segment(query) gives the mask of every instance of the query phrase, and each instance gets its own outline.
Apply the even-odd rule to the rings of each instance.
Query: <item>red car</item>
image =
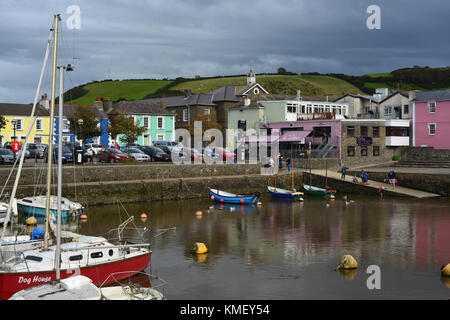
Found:
[[[118,162],[121,160],[131,160],[126,154],[117,149],[113,148],[109,148],[107,149],[103,149],[99,151],[98,152],[96,156],[97,160],[101,162],[106,162],[113,163]]]
[[[209,156],[213,158],[216,158],[220,156],[224,161],[229,161],[227,160],[233,159],[234,160],[236,156],[235,153],[228,150],[224,148],[220,147],[213,147],[211,148],[207,148],[206,151]]]

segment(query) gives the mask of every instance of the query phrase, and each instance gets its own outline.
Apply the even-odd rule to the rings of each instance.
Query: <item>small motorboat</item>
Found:
[[[46,216],[46,196],[36,196],[32,197],[26,197],[22,199],[17,200],[17,204],[19,208],[23,210],[25,214],[29,216],[44,217]],[[62,218],[64,219],[70,216],[77,216],[84,212],[84,207],[80,204],[72,201],[62,196],[61,205],[62,205],[61,212]],[[57,196],[51,196],[50,201],[50,210],[56,218],[57,214]]]
[[[304,196],[303,192],[297,192],[295,191],[278,188],[273,187],[271,186],[267,186],[268,190],[271,195],[275,198],[287,199],[298,200]]]
[[[243,204],[254,204],[258,203],[259,199],[259,195],[240,195],[227,192],[216,189],[213,189],[209,188],[209,192],[212,200],[213,200],[220,203]]]

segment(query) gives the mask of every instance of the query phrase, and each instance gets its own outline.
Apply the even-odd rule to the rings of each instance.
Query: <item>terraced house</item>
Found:
[[[1,145],[7,142],[17,139],[18,141],[25,142],[27,132],[30,125],[32,125],[29,142],[31,143],[48,144],[49,130],[49,126],[50,122],[49,117],[49,112],[43,107],[37,104],[35,111],[35,118],[31,120],[32,104],[0,103],[0,115],[6,119],[6,127],[0,130],[0,141]]]
[[[144,126],[147,130],[140,136],[136,142],[141,145],[152,145],[153,141],[160,140],[174,140],[175,136],[175,115],[169,112],[165,109],[151,102],[137,101],[122,101],[116,104],[115,104],[110,114],[118,113],[131,115],[134,119],[135,123],[140,126]],[[127,145],[120,141],[121,134],[116,139],[120,146]]]

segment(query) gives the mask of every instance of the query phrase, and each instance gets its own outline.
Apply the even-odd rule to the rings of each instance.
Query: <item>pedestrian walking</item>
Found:
[[[282,158],[280,154],[278,155],[279,161],[279,169],[283,168],[282,167]]]
[[[392,187],[395,188],[396,182],[397,182],[395,173],[392,168],[391,170],[390,168],[390,172],[388,174],[389,183],[394,186]]]
[[[288,171],[289,173],[291,170],[291,166],[290,168],[291,163],[291,159],[289,157],[286,159],[286,163]]]
[[[347,169],[344,165],[343,167],[342,165],[341,174],[342,172],[341,179],[345,180],[346,173]]]

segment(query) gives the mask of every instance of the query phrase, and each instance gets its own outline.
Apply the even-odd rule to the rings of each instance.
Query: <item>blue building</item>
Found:
[[[63,105],[63,115],[62,119],[63,131],[63,135],[62,140],[65,142],[76,142],[80,141],[76,135],[76,133],[70,131],[70,123],[68,119],[74,115],[80,108],[91,108],[96,112],[99,123],[101,130],[101,135],[97,137],[93,137],[86,139],[86,143],[96,143],[103,144],[107,148],[110,146],[111,138],[107,128],[109,124],[108,115],[104,111],[99,109],[94,106],[85,106],[67,105]],[[55,106],[54,131],[54,142],[57,143],[59,137],[58,130],[60,121],[59,112],[59,108]]]

